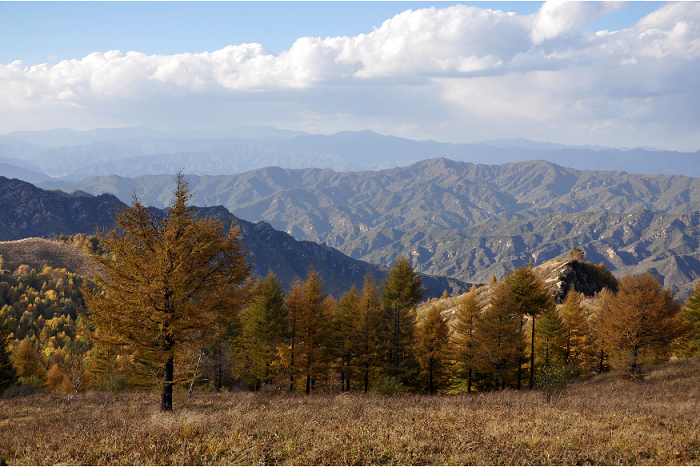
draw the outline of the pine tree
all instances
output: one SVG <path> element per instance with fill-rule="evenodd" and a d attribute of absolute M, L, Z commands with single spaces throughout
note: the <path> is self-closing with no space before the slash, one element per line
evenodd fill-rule
<path fill-rule="evenodd" d="M 683 354 L 687 356 L 693 356 L 700 355 L 700 281 L 698 281 L 695 286 L 691 295 L 686 301 L 683 311 L 683 322 L 687 331 L 687 338 L 684 344 L 683 350 Z"/>
<path fill-rule="evenodd" d="M 362 292 L 357 309 L 357 313 L 353 320 L 353 327 L 351 345 L 353 360 L 351 367 L 351 373 L 355 379 L 359 380 L 362 390 L 367 393 L 373 381 L 381 370 L 382 362 L 387 346 L 382 342 L 381 331 L 384 324 L 384 312 L 380 297 L 379 288 L 371 275 L 365 276 Z"/>
<path fill-rule="evenodd" d="M 620 282 L 617 294 L 603 303 L 605 307 L 604 320 L 599 324 L 616 367 L 622 369 L 634 378 L 640 375 L 642 365 L 647 362 L 662 361 L 668 358 L 672 351 L 671 344 L 683 334 L 682 317 L 680 313 L 680 303 L 675 299 L 672 290 L 663 288 L 655 276 L 648 273 L 637 276 L 626 276 Z"/>
<path fill-rule="evenodd" d="M 413 354 L 416 322 L 416 316 L 415 307 L 423 297 L 422 282 L 418 273 L 416 273 L 406 258 L 399 258 L 391 268 L 382 288 L 382 293 L 385 307 L 387 336 L 391 350 L 389 366 L 389 372 L 392 376 L 400 378 L 406 385 L 411 386 L 417 369 L 417 363 Z"/>
<path fill-rule="evenodd" d="M 446 321 L 442 316 L 438 307 L 432 307 L 417 329 L 416 354 L 421 367 L 422 378 L 429 394 L 434 394 L 438 391 L 446 388 L 449 382 L 450 370 L 453 354 L 449 337 L 450 333 L 449 327 Z"/>
<path fill-rule="evenodd" d="M 474 285 L 470 291 L 462 301 L 457 310 L 453 327 L 453 333 L 452 337 L 454 344 L 457 366 L 455 376 L 456 380 L 462 382 L 466 381 L 467 387 L 467 392 L 471 392 L 475 368 L 474 361 L 476 353 L 475 342 L 475 335 L 476 325 L 482 312 L 482 308 L 478 301 L 477 294 L 477 290 Z"/>
<path fill-rule="evenodd" d="M 251 267 L 246 262 L 246 254 L 239 240 L 239 230 L 234 225 L 226 235 L 221 222 L 210 218 L 199 218 L 193 207 L 187 205 L 190 198 L 188 183 L 182 174 L 177 175 L 173 204 L 164 217 L 158 218 L 135 197 L 131 206 L 118 213 L 115 219 L 116 227 L 108 231 L 98 231 L 98 237 L 109 254 L 91 253 L 92 258 L 105 271 L 97 279 L 98 288 L 83 291 L 94 327 L 100 331 L 94 337 L 150 360 L 162 368 L 161 410 L 172 410 L 172 390 L 175 379 L 174 365 L 175 360 L 208 343 L 214 341 L 226 331 L 233 317 L 249 297 L 252 283 L 248 278 Z"/>
<path fill-rule="evenodd" d="M 477 350 L 475 362 L 480 376 L 480 385 L 485 388 L 504 389 L 509 382 L 513 380 L 512 375 L 517 372 L 520 352 L 523 344 L 522 321 L 522 316 L 518 309 L 516 300 L 508 283 L 504 280 L 498 283 L 493 290 L 488 306 L 477 321 L 474 334 L 475 346 Z"/>
<path fill-rule="evenodd" d="M 274 363 L 278 348 L 286 341 L 288 330 L 287 310 L 285 306 L 285 299 L 282 286 L 274 274 L 270 274 L 258 284 L 255 295 L 249 306 L 242 310 L 240 319 L 242 328 L 239 341 L 246 358 L 246 375 L 257 390 L 262 384 L 270 384 L 274 378 Z"/>
<path fill-rule="evenodd" d="M 532 390 L 534 383 L 535 353 L 535 343 L 536 321 L 537 316 L 547 313 L 556 307 L 553 297 L 547 291 L 543 281 L 538 277 L 532 269 L 523 267 L 519 268 L 504 280 L 508 285 L 511 290 L 515 303 L 516 309 L 521 316 L 525 315 L 530 317 L 531 336 L 530 337 L 530 375 L 529 386 Z M 518 366 L 520 370 L 521 362 L 518 362 Z"/>
<path fill-rule="evenodd" d="M 582 294 L 577 293 L 575 290 L 570 290 L 567 295 L 560 312 L 562 324 L 564 352 L 563 356 L 565 364 L 574 375 L 580 375 L 587 371 L 592 357 L 591 340 L 587 318 L 582 303 Z"/>

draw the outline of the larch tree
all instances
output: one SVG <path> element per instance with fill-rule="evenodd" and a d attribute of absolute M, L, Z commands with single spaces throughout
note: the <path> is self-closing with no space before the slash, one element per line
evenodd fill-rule
<path fill-rule="evenodd" d="M 304 285 L 300 280 L 295 280 L 288 292 L 285 304 L 288 315 L 288 329 L 289 343 L 288 352 L 279 356 L 289 375 L 290 392 L 295 391 L 298 377 L 300 374 L 299 342 L 300 336 L 299 328 L 300 322 L 300 316 L 302 315 L 304 306 Z"/>
<path fill-rule="evenodd" d="M 534 384 L 536 324 L 537 317 L 556 308 L 555 302 L 551 294 L 547 291 L 543 281 L 539 278 L 531 268 L 524 267 L 520 267 L 504 279 L 511 290 L 516 307 L 519 313 L 530 317 L 531 336 L 530 337 L 530 371 L 529 388 L 532 389 Z M 521 361 L 517 364 L 520 368 Z"/>
<path fill-rule="evenodd" d="M 241 311 L 241 331 L 238 341 L 246 360 L 245 376 L 256 390 L 260 388 L 262 384 L 269 384 L 273 381 L 275 368 L 274 363 L 279 347 L 283 345 L 287 337 L 289 327 L 284 292 L 280 283 L 274 274 L 269 274 L 256 286 L 256 292 L 249 305 Z"/>
<path fill-rule="evenodd" d="M 562 320 L 556 308 L 547 310 L 540 318 L 536 333 L 536 344 L 535 348 L 540 363 L 545 367 L 559 367 L 564 366 L 565 362 L 564 353 L 564 330 Z"/>
<path fill-rule="evenodd" d="M 234 224 L 227 233 L 221 222 L 209 217 L 198 217 L 194 207 L 188 205 L 190 197 L 189 186 L 183 174 L 178 173 L 173 203 L 163 217 L 158 217 L 134 196 L 133 203 L 115 216 L 115 229 L 99 230 L 96 234 L 108 253 L 103 255 L 91 253 L 93 260 L 104 271 L 96 277 L 97 287 L 83 290 L 92 325 L 99 331 L 94 337 L 118 348 L 135 353 L 162 371 L 161 411 L 172 411 L 172 393 L 175 380 L 175 361 L 193 350 L 214 341 L 227 331 L 234 316 L 248 299 L 252 288 L 252 281 L 249 276 L 251 266 L 247 264 L 239 230 Z"/>
<path fill-rule="evenodd" d="M 700 355 L 700 280 L 696 284 L 690 297 L 687 299 L 683 308 L 683 322 L 687 331 L 687 337 L 682 350 L 683 354 L 689 356 L 693 356 Z"/>
<path fill-rule="evenodd" d="M 419 274 L 415 272 L 407 258 L 399 258 L 389 271 L 388 276 L 383 283 L 382 292 L 385 308 L 387 337 L 391 348 L 389 367 L 389 373 L 393 376 L 408 382 L 413 378 L 417 365 L 413 354 L 416 322 L 416 313 L 415 308 L 423 297 L 422 282 Z"/>
<path fill-rule="evenodd" d="M 478 300 L 476 287 L 473 285 L 470 291 L 461 302 L 456 312 L 453 330 L 452 338 L 454 345 L 456 364 L 456 371 L 455 376 L 458 381 L 462 382 L 466 381 L 467 387 L 467 392 L 471 392 L 475 366 L 474 365 L 476 351 L 475 344 L 475 335 L 476 325 L 482 312 L 482 308 Z"/>
<path fill-rule="evenodd" d="M 603 325 L 606 321 L 610 308 L 609 303 L 614 297 L 612 290 L 605 288 L 598 294 L 597 303 L 593 314 L 590 319 L 590 335 L 591 349 L 594 359 L 593 369 L 599 374 L 609 370 L 609 355 L 607 338 L 603 328 Z"/>
<path fill-rule="evenodd" d="M 43 380 L 47 372 L 42 363 L 41 358 L 30 338 L 25 337 L 20 343 L 13 353 L 11 357 L 17 376 L 23 378 L 27 379 L 32 377 L 36 377 Z"/>
<path fill-rule="evenodd" d="M 563 353 L 564 362 L 573 375 L 580 375 L 587 371 L 592 357 L 591 340 L 587 318 L 582 303 L 582 295 L 574 290 L 570 290 L 567 294 L 566 298 L 561 308 L 560 313 L 562 325 Z"/>
<path fill-rule="evenodd" d="M 682 323 L 681 306 L 671 290 L 663 288 L 656 277 L 648 273 L 636 276 L 627 276 L 620 280 L 618 292 L 609 300 L 604 301 L 604 320 L 599 324 L 616 367 L 621 369 L 633 378 L 639 376 L 643 364 L 667 359 L 672 351 L 671 344 L 683 334 L 684 329 Z"/>
<path fill-rule="evenodd" d="M 324 373 L 325 362 L 324 356 L 328 354 L 325 349 L 327 334 L 326 323 L 330 320 L 333 310 L 332 300 L 323 291 L 323 282 L 316 271 L 310 270 L 306 281 L 303 287 L 303 294 L 300 308 L 297 312 L 295 319 L 295 363 L 302 378 L 302 383 L 305 387 L 304 391 L 307 395 L 315 388 L 316 382 Z"/>
<path fill-rule="evenodd" d="M 453 355 L 450 338 L 450 330 L 445 318 L 441 315 L 439 307 L 432 307 L 424 318 L 417 329 L 416 348 L 416 355 L 421 367 L 422 379 L 429 394 L 433 394 L 448 387 Z"/>
<path fill-rule="evenodd" d="M 355 315 L 352 322 L 352 339 L 351 344 L 353 359 L 351 367 L 353 377 L 359 381 L 364 392 L 368 393 L 372 380 L 381 372 L 382 360 L 386 347 L 381 338 L 381 333 L 384 322 L 384 311 L 381 301 L 379 288 L 371 275 L 366 275 Z"/>
<path fill-rule="evenodd" d="M 353 356 L 352 351 L 354 334 L 353 331 L 353 321 L 357 316 L 359 304 L 359 294 L 354 284 L 351 288 L 340 298 L 333 314 L 331 335 L 328 344 L 328 349 L 331 354 L 331 359 L 340 376 L 341 387 L 341 392 L 349 391 L 351 383 L 351 366 L 353 362 Z"/>
<path fill-rule="evenodd" d="M 476 352 L 476 366 L 480 375 L 480 383 L 483 388 L 504 389 L 508 383 L 511 372 L 517 372 L 523 342 L 522 319 L 516 300 L 506 280 L 499 282 L 494 288 L 488 305 L 477 321 L 474 336 Z"/>

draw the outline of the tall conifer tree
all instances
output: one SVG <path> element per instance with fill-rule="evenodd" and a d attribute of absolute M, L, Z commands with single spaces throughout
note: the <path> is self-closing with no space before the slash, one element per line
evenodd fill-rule
<path fill-rule="evenodd" d="M 422 380 L 429 394 L 433 394 L 448 387 L 451 364 L 454 357 L 449 337 L 450 333 L 449 327 L 446 321 L 442 316 L 438 307 L 432 307 L 421 323 L 417 330 L 416 349 L 416 354 L 421 367 Z"/>
<path fill-rule="evenodd" d="M 352 371 L 353 377 L 357 379 L 363 391 L 367 393 L 373 380 L 381 370 L 382 358 L 387 348 L 381 340 L 381 330 L 384 323 L 384 312 L 380 298 L 379 289 L 371 275 L 367 275 L 364 279 L 363 287 L 353 324 L 352 347 L 353 360 Z"/>
<path fill-rule="evenodd" d="M 605 319 L 601 322 L 601 329 L 617 367 L 627 372 L 629 376 L 636 377 L 640 375 L 642 364 L 668 359 L 672 351 L 671 344 L 683 334 L 682 317 L 680 311 L 681 307 L 670 289 L 663 288 L 656 277 L 648 273 L 637 276 L 626 276 L 620 281 L 618 293 L 603 304 L 606 308 L 604 315 Z"/>
<path fill-rule="evenodd" d="M 98 236 L 108 253 L 103 256 L 91 251 L 92 258 L 105 271 L 97 277 L 97 289 L 83 291 L 93 324 L 100 332 L 92 337 L 140 354 L 162 368 L 161 410 L 172 410 L 172 390 L 175 379 L 175 360 L 196 348 L 213 341 L 226 332 L 233 317 L 248 299 L 252 284 L 248 278 L 251 267 L 246 262 L 246 254 L 239 239 L 239 229 L 233 225 L 227 234 L 221 222 L 210 218 L 198 218 L 194 208 L 187 205 L 191 196 L 184 175 L 180 173 L 177 177 L 173 204 L 162 218 L 157 217 L 135 197 L 131 206 L 118 213 L 115 219 L 116 228 L 106 231 L 98 231 Z"/>
<path fill-rule="evenodd" d="M 423 297 L 422 282 L 419 274 L 415 271 L 406 258 L 399 258 L 392 267 L 383 285 L 382 292 L 385 307 L 387 336 L 391 351 L 390 355 L 389 370 L 390 374 L 403 380 L 404 384 L 411 385 L 417 369 L 417 363 L 413 354 L 415 336 L 416 318 L 415 308 Z"/>
<path fill-rule="evenodd" d="M 580 375 L 587 371 L 592 357 L 591 338 L 587 318 L 582 303 L 582 295 L 574 290 L 570 290 L 567 295 L 560 312 L 563 332 L 564 360 L 565 364 L 571 371 L 575 375 Z"/>
<path fill-rule="evenodd" d="M 461 382 L 466 382 L 467 386 L 467 392 L 471 392 L 475 368 L 475 358 L 477 349 L 475 347 L 475 335 L 476 325 L 482 312 L 482 308 L 478 301 L 476 287 L 472 286 L 471 290 L 462 301 L 457 310 L 453 327 L 453 333 L 452 337 L 454 344 L 456 363 L 456 379 Z"/>
<path fill-rule="evenodd" d="M 253 386 L 258 390 L 262 384 L 270 384 L 274 377 L 274 362 L 279 348 L 284 342 L 287 337 L 289 327 L 287 317 L 284 294 L 282 286 L 274 274 L 270 273 L 259 283 L 256 292 L 249 306 L 242 310 L 240 319 L 241 325 L 240 344 L 247 360 L 246 371 L 248 378 L 252 379 Z"/>

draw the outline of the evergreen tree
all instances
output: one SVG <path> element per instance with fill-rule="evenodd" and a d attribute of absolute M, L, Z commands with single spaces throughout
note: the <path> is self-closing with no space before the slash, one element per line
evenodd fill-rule
<path fill-rule="evenodd" d="M 261 383 L 270 384 L 274 378 L 274 362 L 276 358 L 277 350 L 286 341 L 288 330 L 287 310 L 285 306 L 285 299 L 282 286 L 274 274 L 269 274 L 259 285 L 249 306 L 242 310 L 240 319 L 241 325 L 240 345 L 246 358 L 246 375 L 256 389 L 260 389 Z"/>
<path fill-rule="evenodd" d="M 406 258 L 399 258 L 389 271 L 388 276 L 383 285 L 382 292 L 385 307 L 387 336 L 391 351 L 390 355 L 389 372 L 392 376 L 398 377 L 409 387 L 413 382 L 417 368 L 417 363 L 413 354 L 416 322 L 416 315 L 415 308 L 423 297 L 422 282 L 419 275 L 412 267 Z"/>
<path fill-rule="evenodd" d="M 530 339 L 530 375 L 529 386 L 532 390 L 534 383 L 535 353 L 535 343 L 536 321 L 537 316 L 547 313 L 556 307 L 553 297 L 547 291 L 543 281 L 537 276 L 533 270 L 529 268 L 521 267 L 511 274 L 505 280 L 511 290 L 517 311 L 521 316 L 525 315 L 530 317 L 531 334 Z M 518 362 L 518 366 L 520 370 L 521 362 Z"/>
<path fill-rule="evenodd" d="M 477 369 L 480 376 L 480 385 L 487 389 L 503 389 L 514 380 L 513 374 L 517 372 L 520 352 L 523 343 L 522 322 L 522 316 L 519 311 L 516 300 L 508 283 L 504 280 L 499 282 L 493 290 L 489 305 L 480 316 L 476 324 L 474 335 L 475 346 L 478 350 L 476 356 Z"/>
<path fill-rule="evenodd" d="M 385 352 L 386 348 L 381 339 L 381 330 L 384 323 L 384 312 L 380 297 L 379 289 L 372 276 L 368 274 L 364 279 L 363 287 L 353 322 L 351 345 L 353 362 L 350 368 L 353 376 L 360 384 L 363 391 L 367 393 L 374 379 L 379 374 L 382 364 L 382 358 Z"/>
<path fill-rule="evenodd" d="M 462 382 L 466 381 L 467 387 L 467 392 L 471 392 L 474 373 L 475 368 L 474 363 L 476 353 L 475 342 L 475 335 L 476 325 L 482 312 L 482 308 L 478 302 L 476 286 L 472 286 L 471 290 L 462 301 L 457 310 L 453 327 L 453 338 L 456 360 L 457 364 L 455 376 L 456 380 Z"/>
<path fill-rule="evenodd" d="M 94 327 L 100 331 L 95 337 L 148 359 L 162 369 L 161 410 L 172 410 L 172 390 L 175 379 L 174 364 L 176 359 L 186 356 L 193 350 L 215 340 L 228 330 L 231 320 L 249 297 L 252 283 L 248 278 L 251 267 L 246 262 L 246 254 L 239 240 L 239 230 L 234 225 L 226 235 L 220 221 L 209 218 L 198 218 L 194 208 L 187 205 L 190 198 L 188 182 L 178 173 L 173 204 L 163 218 L 158 218 L 135 197 L 131 206 L 118 213 L 115 219 L 115 229 L 98 232 L 98 237 L 109 253 L 104 255 L 90 254 L 104 272 L 97 277 L 98 289 L 83 289 Z"/>
<path fill-rule="evenodd" d="M 449 381 L 451 362 L 453 354 L 449 337 L 450 333 L 449 327 L 446 321 L 442 316 L 438 307 L 432 307 L 417 329 L 416 350 L 417 357 L 421 367 L 422 378 L 429 394 L 434 394 L 438 391 L 447 388 Z"/>
<path fill-rule="evenodd" d="M 622 369 L 632 377 L 639 377 L 643 363 L 667 360 L 672 351 L 671 344 L 683 334 L 682 317 L 680 313 L 680 303 L 675 299 L 672 291 L 662 287 L 656 277 L 648 273 L 637 276 L 626 276 L 620 282 L 617 294 L 603 303 L 605 307 L 604 320 L 600 323 L 601 329 L 616 367 Z"/>
<path fill-rule="evenodd" d="M 700 354 L 700 281 L 698 281 L 695 286 L 691 295 L 686 301 L 683 311 L 683 322 L 687 331 L 687 338 L 683 348 L 683 354 L 687 356 L 695 356 Z"/>
<path fill-rule="evenodd" d="M 574 375 L 580 375 L 587 371 L 592 356 L 592 352 L 587 318 L 582 303 L 582 295 L 572 289 L 568 292 L 560 312 L 563 334 L 563 356 L 565 364 Z"/>

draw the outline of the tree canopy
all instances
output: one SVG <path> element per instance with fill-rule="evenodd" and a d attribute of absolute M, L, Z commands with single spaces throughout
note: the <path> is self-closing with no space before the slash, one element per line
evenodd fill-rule
<path fill-rule="evenodd" d="M 246 263 L 246 254 L 239 239 L 239 230 L 235 225 L 226 233 L 221 222 L 209 217 L 201 218 L 188 203 L 190 196 L 188 183 L 182 174 L 178 174 L 173 204 L 163 217 L 157 217 L 134 196 L 132 204 L 116 215 L 114 229 L 97 231 L 97 236 L 109 253 L 102 255 L 91 253 L 93 260 L 105 271 L 96 278 L 97 288 L 84 292 L 92 323 L 99 332 L 93 336 L 99 340 L 131 351 L 161 367 L 163 372 L 162 410 L 172 410 L 172 387 L 174 380 L 174 362 L 188 350 L 210 342 L 225 332 L 235 314 L 248 299 L 253 284 L 249 278 L 251 266 Z"/>

